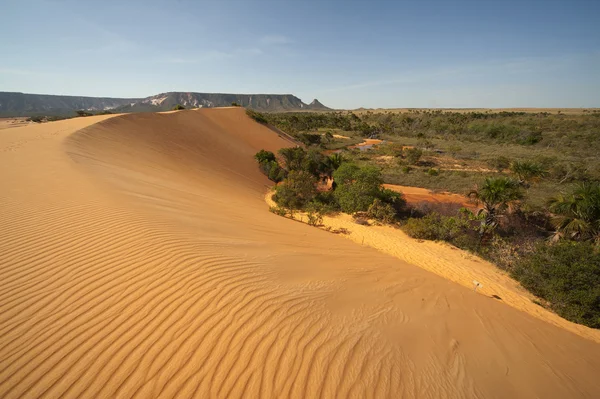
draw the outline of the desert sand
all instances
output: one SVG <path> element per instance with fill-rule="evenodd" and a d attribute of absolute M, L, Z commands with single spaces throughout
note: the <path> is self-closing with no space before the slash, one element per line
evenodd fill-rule
<path fill-rule="evenodd" d="M 302 223 L 271 214 L 263 197 L 271 183 L 259 172 L 252 155 L 262 148 L 275 151 L 292 143 L 248 118 L 240 108 L 181 111 L 167 114 L 137 114 L 81 118 L 8 129 L 0 137 L 0 398 L 160 397 L 286 397 L 545 398 L 600 397 L 600 346 L 593 331 L 587 337 L 479 292 L 386 253 Z M 419 264 L 419 246 L 394 248 Z M 457 250 L 440 246 L 439 252 L 423 254 L 428 263 Z M 439 267 L 462 259 L 443 258 Z"/>

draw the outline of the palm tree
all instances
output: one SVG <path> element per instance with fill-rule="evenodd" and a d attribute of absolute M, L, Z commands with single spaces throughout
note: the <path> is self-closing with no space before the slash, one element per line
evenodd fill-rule
<path fill-rule="evenodd" d="M 322 165 L 323 163 L 323 172 L 328 178 L 332 178 L 333 174 L 340 166 L 344 162 L 342 155 L 338 153 L 334 153 L 329 156 L 323 160 Z"/>
<path fill-rule="evenodd" d="M 552 222 L 556 230 L 554 240 L 566 237 L 577 240 L 593 240 L 600 245 L 600 183 L 596 182 L 586 182 L 576 186 L 572 192 L 566 195 L 562 194 L 550 200 L 548 204 L 549 210 L 553 213 Z"/>
<path fill-rule="evenodd" d="M 483 216 L 480 231 L 480 239 L 482 240 L 487 232 L 491 231 L 497 227 L 500 214 L 507 210 L 511 206 L 524 197 L 519 183 L 515 180 L 504 177 L 495 177 L 493 178 L 486 178 L 483 184 L 471 191 L 468 195 L 475 203 L 483 205 L 483 208 L 477 214 Z"/>
<path fill-rule="evenodd" d="M 511 165 L 510 169 L 518 178 L 521 185 L 527 187 L 533 182 L 537 182 L 548 174 L 547 170 L 541 165 L 537 163 L 532 161 L 525 160 L 523 161 L 514 161 Z"/>

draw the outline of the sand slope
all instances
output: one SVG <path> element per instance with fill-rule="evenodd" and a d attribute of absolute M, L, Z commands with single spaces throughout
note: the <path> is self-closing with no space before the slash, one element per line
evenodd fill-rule
<path fill-rule="evenodd" d="M 599 397 L 600 344 L 592 342 L 397 259 L 323 231 L 269 213 L 263 199 L 268 182 L 258 171 L 251 155 L 262 148 L 274 150 L 289 143 L 248 118 L 241 109 L 216 109 L 165 114 L 144 114 L 83 118 L 5 130 L 0 141 L 0 397 L 332 397 L 524 397 Z"/>

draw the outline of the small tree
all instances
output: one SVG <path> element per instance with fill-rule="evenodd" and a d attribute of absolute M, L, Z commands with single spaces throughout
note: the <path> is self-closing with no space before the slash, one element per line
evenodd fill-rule
<path fill-rule="evenodd" d="M 278 151 L 283 160 L 284 167 L 289 171 L 296 170 L 303 170 L 303 163 L 306 156 L 306 152 L 303 148 L 299 147 L 290 147 L 288 148 L 282 148 Z"/>
<path fill-rule="evenodd" d="M 240 107 L 242 106 L 238 103 L 234 101 L 234 102 L 231 103 L 231 106 L 236 107 Z"/>
<path fill-rule="evenodd" d="M 284 182 L 276 187 L 276 193 L 274 199 L 278 205 L 291 209 L 301 209 L 316 197 L 317 193 L 316 187 L 317 179 L 313 175 L 308 172 L 300 170 L 293 170 L 288 175 Z"/>
<path fill-rule="evenodd" d="M 482 185 L 471 191 L 468 195 L 475 203 L 483 205 L 483 207 L 478 214 L 484 216 L 481 224 L 480 233 L 480 240 L 482 240 L 487 233 L 493 230 L 497 227 L 500 214 L 507 210 L 509 206 L 514 204 L 524 197 L 518 182 L 508 178 L 502 177 L 486 178 Z"/>
<path fill-rule="evenodd" d="M 264 150 L 261 150 L 255 154 L 254 158 L 260 163 L 273 161 L 277 160 L 273 152 Z"/>
<path fill-rule="evenodd" d="M 184 110 L 186 109 L 183 105 L 179 104 L 176 104 L 173 108 L 173 110 Z"/>
<path fill-rule="evenodd" d="M 357 165 L 349 163 L 343 163 L 333 174 L 334 180 L 338 185 L 334 194 L 339 203 L 342 210 L 347 213 L 353 213 L 361 211 L 366 211 L 380 193 L 380 187 L 383 182 L 380 170 L 372 166 L 358 167 Z"/>
<path fill-rule="evenodd" d="M 338 153 L 334 153 L 322 160 L 322 169 L 325 175 L 330 178 L 332 177 L 334 172 L 339 168 L 344 161 L 342 155 Z"/>

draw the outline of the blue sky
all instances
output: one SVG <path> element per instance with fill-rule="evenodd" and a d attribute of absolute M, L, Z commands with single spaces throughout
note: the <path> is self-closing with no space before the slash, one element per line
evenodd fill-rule
<path fill-rule="evenodd" d="M 143 97 L 167 91 L 225 92 L 232 93 L 292 93 L 309 103 L 314 97 L 334 108 L 390 107 L 600 107 L 600 0 L 446 1 L 352 1 L 300 0 L 142 1 L 22 1 L 3 2 L 0 30 L 0 91 L 119 97 Z"/>

